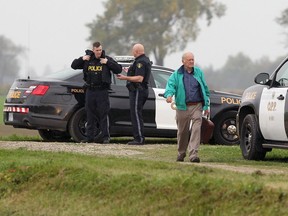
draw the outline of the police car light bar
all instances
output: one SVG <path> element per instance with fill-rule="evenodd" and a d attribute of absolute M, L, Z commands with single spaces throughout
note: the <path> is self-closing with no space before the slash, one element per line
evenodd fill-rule
<path fill-rule="evenodd" d="M 132 62 L 136 59 L 132 56 L 115 56 L 114 59 L 115 60 L 118 62 Z"/>

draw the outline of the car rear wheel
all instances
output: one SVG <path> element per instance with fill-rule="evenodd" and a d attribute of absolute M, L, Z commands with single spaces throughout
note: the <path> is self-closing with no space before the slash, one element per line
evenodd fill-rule
<path fill-rule="evenodd" d="M 266 154 L 266 150 L 262 148 L 262 142 L 263 140 L 261 134 L 259 133 L 257 120 L 254 114 L 249 114 L 244 118 L 243 123 L 241 127 L 240 138 L 240 146 L 244 159 L 251 160 L 262 160 L 264 159 Z"/>
<path fill-rule="evenodd" d="M 75 112 L 71 119 L 69 123 L 69 132 L 75 142 L 80 142 L 85 139 L 87 138 L 86 135 L 86 129 L 87 117 L 86 112 L 84 107 L 81 108 Z M 98 125 L 99 126 L 95 128 L 95 140 L 97 140 L 101 134 L 101 132 L 98 127 L 100 126 Z"/>
<path fill-rule="evenodd" d="M 41 137 L 44 141 L 51 142 L 67 142 L 71 140 L 71 138 L 70 134 L 64 131 L 51 130 L 47 129 L 39 129 L 38 132 Z"/>
<path fill-rule="evenodd" d="M 237 134 L 236 125 L 236 117 L 237 111 L 231 110 L 233 111 L 228 111 L 224 113 L 219 117 L 215 120 L 213 122 L 215 125 L 214 133 L 213 134 L 214 142 L 218 144 L 228 145 L 232 145 L 239 144 L 239 138 Z"/>
<path fill-rule="evenodd" d="M 69 132 L 75 142 L 80 142 L 86 138 L 86 125 L 87 119 L 85 109 L 84 107 L 76 111 L 72 117 L 69 123 Z"/>

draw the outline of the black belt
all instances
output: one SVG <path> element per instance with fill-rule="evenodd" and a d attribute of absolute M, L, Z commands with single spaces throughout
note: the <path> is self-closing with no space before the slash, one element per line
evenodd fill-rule
<path fill-rule="evenodd" d="M 129 91 L 135 91 L 137 89 L 141 90 L 146 89 L 148 89 L 148 85 L 145 83 L 138 83 L 130 82 L 128 83 L 127 83 L 126 87 L 127 87 Z"/>
<path fill-rule="evenodd" d="M 85 87 L 89 89 L 109 89 L 109 85 L 105 83 L 106 84 L 91 84 L 85 83 Z"/>
<path fill-rule="evenodd" d="M 89 88 L 103 88 L 105 86 L 103 85 L 88 85 Z"/>

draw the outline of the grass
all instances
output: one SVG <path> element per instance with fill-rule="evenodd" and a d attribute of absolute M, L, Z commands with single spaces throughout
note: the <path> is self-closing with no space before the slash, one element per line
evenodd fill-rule
<path fill-rule="evenodd" d="M 288 155 L 288 151 L 274 150 L 267 155 L 267 161 L 256 162 L 243 160 L 238 146 L 220 146 L 202 145 L 200 151 L 201 162 L 218 163 L 239 166 L 255 166 L 261 168 L 269 166 L 270 170 L 279 167 L 287 171 L 282 174 L 264 174 L 260 172 L 247 173 L 235 172 L 184 163 L 175 163 L 176 145 L 161 145 L 155 148 L 130 147 L 143 154 L 117 157 L 98 154 L 92 156 L 59 152 L 59 153 L 28 151 L 24 148 L 16 150 L 0 150 L 1 163 L 0 168 L 0 215 L 166 215 L 285 215 L 288 209 L 288 202 L 286 180 L 288 176 L 286 162 Z"/>
<path fill-rule="evenodd" d="M 85 215 L 166 215 L 224 215 L 285 215 L 288 209 L 287 163 L 288 159 L 288 151 L 275 149 L 267 154 L 265 161 L 249 161 L 243 160 L 239 146 L 201 145 L 199 154 L 201 159 L 200 165 L 193 165 L 189 163 L 175 163 L 177 148 L 175 139 L 147 139 L 147 144 L 167 143 L 171 145 L 160 145 L 156 148 L 142 148 L 138 146 L 130 146 L 131 150 L 140 151 L 142 154 L 121 156 L 86 155 L 58 152 L 29 151 L 24 148 L 13 150 L 6 150 L 0 149 L 0 215 L 24 215 L 67 215 L 72 216 Z M 41 141 L 40 137 L 26 137 L 13 135 L 6 137 L 0 137 L 0 140 L 19 141 Z M 254 168 L 253 172 L 238 172 L 215 168 L 218 164 L 233 167 L 236 171 L 245 168 Z M 113 138 L 111 142 L 126 143 L 129 138 Z M 265 174 L 262 169 L 282 171 L 283 172 Z M 3 115 L 0 115 L 0 124 L 3 124 Z M 0 97 L 0 104 L 4 103 L 4 97 Z M 213 166 L 200 166 L 206 163 Z M 0 106 L 0 113 L 4 107 Z"/>
<path fill-rule="evenodd" d="M 0 94 L 0 125 L 3 125 L 4 124 L 3 119 L 3 106 L 6 96 L 1 96 Z"/>

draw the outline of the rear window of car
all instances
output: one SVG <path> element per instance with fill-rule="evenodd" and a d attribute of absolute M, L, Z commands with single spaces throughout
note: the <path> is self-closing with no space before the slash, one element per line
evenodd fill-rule
<path fill-rule="evenodd" d="M 71 78 L 77 75 L 82 74 L 82 70 L 74 70 L 70 69 L 67 69 L 63 70 L 52 73 L 42 76 L 42 78 L 45 78 L 45 80 L 49 79 L 49 80 L 53 79 L 54 80 L 66 80 Z"/>

